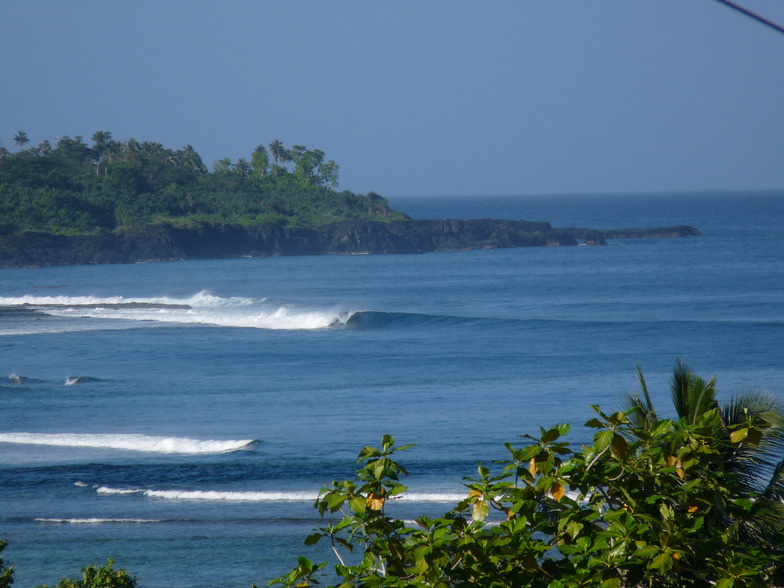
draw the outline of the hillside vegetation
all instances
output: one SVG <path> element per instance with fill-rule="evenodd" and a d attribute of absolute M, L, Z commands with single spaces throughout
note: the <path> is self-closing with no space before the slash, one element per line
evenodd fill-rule
<path fill-rule="evenodd" d="M 210 171 L 191 145 L 175 151 L 156 142 L 116 141 L 107 131 L 93 133 L 91 145 L 78 138 L 63 137 L 53 145 L 44 140 L 36 147 L 28 147 L 27 135 L 21 131 L 14 137 L 17 147 L 16 153 L 0 146 L 0 235 L 30 231 L 40 231 L 69 235 L 105 233 L 158 223 L 189 224 L 200 221 L 237 223 L 248 226 L 270 223 L 283 226 L 314 227 L 348 219 L 387 220 L 407 219 L 406 215 L 390 209 L 387 200 L 373 192 L 363 196 L 347 191 L 337 191 L 339 168 L 335 162 L 326 159 L 323 151 L 294 146 L 287 150 L 279 140 L 256 148 L 248 160 L 218 160 Z"/>

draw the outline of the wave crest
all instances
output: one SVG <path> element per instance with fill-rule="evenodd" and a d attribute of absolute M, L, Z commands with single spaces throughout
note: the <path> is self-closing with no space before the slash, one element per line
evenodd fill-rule
<path fill-rule="evenodd" d="M 163 522 L 158 519 L 117 518 L 36 518 L 35 521 L 45 523 L 68 524 L 96 524 L 119 523 L 152 523 Z"/>
<path fill-rule="evenodd" d="M 113 488 L 101 486 L 95 489 L 100 494 L 128 495 L 133 494 L 141 494 L 146 497 L 167 500 L 179 501 L 272 502 L 314 502 L 318 497 L 318 492 L 314 491 L 233 491 L 211 490 L 170 490 Z M 410 492 L 391 498 L 393 502 L 436 503 L 455 503 L 466 498 L 466 493 L 432 492 Z"/>
<path fill-rule="evenodd" d="M 199 324 L 224 327 L 255 328 L 274 330 L 306 330 L 323 329 L 345 321 L 349 315 L 333 309 L 304 309 L 295 304 L 263 298 L 233 297 L 224 298 L 202 291 L 187 298 L 155 297 L 142 298 L 78 296 L 38 296 L 0 297 L 0 309 L 27 310 L 63 318 L 141 321 L 174 324 Z M 60 330 L 72 330 L 72 326 L 59 324 L 55 327 Z M 83 324 L 82 329 L 100 328 L 96 325 Z M 25 334 L 24 328 L 20 332 L 17 326 L 17 331 L 10 331 L 6 334 Z"/>
<path fill-rule="evenodd" d="M 251 439 L 241 440 L 202 440 L 187 438 L 151 436 L 136 434 L 82 434 L 0 433 L 0 442 L 9 443 L 54 446 L 111 449 L 130 451 L 172 454 L 207 454 L 224 453 L 247 449 L 257 441 Z"/>

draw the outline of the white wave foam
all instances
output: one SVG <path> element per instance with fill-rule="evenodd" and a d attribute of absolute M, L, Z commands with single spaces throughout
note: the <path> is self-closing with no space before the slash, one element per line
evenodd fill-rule
<path fill-rule="evenodd" d="M 97 487 L 95 491 L 99 494 L 107 494 L 122 495 L 142 493 L 144 491 L 140 489 L 125 489 L 117 488 L 101 487 Z"/>
<path fill-rule="evenodd" d="M 449 503 L 456 503 L 467 498 L 467 493 L 433 493 L 411 492 L 394 497 L 393 500 L 399 500 L 409 502 L 426 502 Z"/>
<path fill-rule="evenodd" d="M 266 300 L 243 297 L 224 298 L 202 291 L 188 298 L 156 297 L 150 298 L 101 297 L 85 296 L 40 296 L 0 297 L 0 306 L 22 306 L 34 308 L 49 315 L 60 317 L 142 321 L 181 324 L 201 324 L 214 326 L 284 330 L 310 330 L 327 328 L 337 322 L 344 322 L 349 317 L 347 313 L 332 309 L 322 310 L 302 309 Z M 57 330 L 70 330 L 70 326 L 57 325 Z M 4 334 L 26 334 L 22 332 L 10 332 Z"/>
<path fill-rule="evenodd" d="M 166 490 L 144 489 L 111 488 L 101 486 L 96 489 L 97 493 L 120 495 L 141 494 L 150 498 L 179 501 L 216 501 L 239 502 L 314 502 L 318 497 L 318 492 L 314 491 L 227 491 L 205 490 Z M 450 493 L 425 493 L 419 492 L 405 494 L 394 497 L 392 501 L 398 501 L 422 503 L 422 502 L 455 503 L 465 498 L 466 494 Z"/>
<path fill-rule="evenodd" d="M 95 524 L 118 523 L 153 523 L 162 522 L 161 520 L 157 519 L 114 518 L 35 518 L 35 522 L 66 524 Z"/>
<path fill-rule="evenodd" d="M 169 306 L 176 307 L 187 306 L 195 308 L 222 307 L 238 307 L 251 305 L 263 301 L 257 299 L 241 297 L 222 298 L 205 291 L 201 291 L 196 294 L 186 298 L 158 297 L 135 297 L 111 296 L 107 297 L 87 296 L 40 296 L 28 295 L 17 297 L 0 297 L 0 306 L 11 307 L 19 306 L 36 307 L 117 307 L 127 306 L 132 308 L 137 307 L 164 307 Z"/>
<path fill-rule="evenodd" d="M 276 492 L 254 491 L 196 491 L 174 490 L 144 490 L 143 494 L 147 497 L 182 501 L 230 501 L 253 502 L 313 502 L 318 496 L 318 492 Z"/>
<path fill-rule="evenodd" d="M 256 440 L 202 440 L 186 438 L 149 436 L 134 434 L 52 434 L 30 433 L 0 433 L 0 442 L 22 444 L 73 447 L 114 449 L 131 451 L 174 454 L 210 454 L 231 452 L 246 448 Z"/>

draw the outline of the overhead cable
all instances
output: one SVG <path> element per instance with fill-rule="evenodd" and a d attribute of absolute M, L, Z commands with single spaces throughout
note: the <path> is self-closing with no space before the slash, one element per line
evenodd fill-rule
<path fill-rule="evenodd" d="M 729 0 L 715 0 L 729 7 L 775 30 L 780 33 L 784 34 L 784 27 L 781 26 Z"/>

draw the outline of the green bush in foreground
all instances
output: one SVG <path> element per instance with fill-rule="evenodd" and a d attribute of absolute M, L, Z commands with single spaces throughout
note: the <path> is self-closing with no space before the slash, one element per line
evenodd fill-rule
<path fill-rule="evenodd" d="M 124 569 L 114 570 L 114 561 L 110 558 L 104 566 L 100 567 L 96 565 L 88 566 L 82 568 L 82 579 L 70 579 L 62 578 L 55 588 L 135 588 L 136 584 L 136 578 L 130 574 Z M 36 588 L 49 588 L 46 586 L 40 586 Z"/>
<path fill-rule="evenodd" d="M 61 579 L 55 588 L 135 588 L 137 579 L 124 569 L 114 570 L 114 560 L 109 559 L 105 565 L 101 567 L 94 565 L 82 568 L 82 579 Z M 10 588 L 13 584 L 14 568 L 5 568 L 2 558 L 0 557 L 0 588 Z M 7 542 L 0 540 L 0 554 L 7 546 Z M 48 588 L 45 584 L 35 588 Z"/>
<path fill-rule="evenodd" d="M 12 585 L 13 583 L 14 572 L 13 567 L 9 568 L 6 568 L 3 560 L 0 556 L 0 588 L 6 588 Z M 0 555 L 7 545 L 7 542 L 0 540 Z"/>
<path fill-rule="evenodd" d="M 679 420 L 659 419 L 654 412 L 642 377 L 644 401 L 634 396 L 628 411 L 606 414 L 594 405 L 597 416 L 585 424 L 596 430 L 592 444 L 575 450 L 565 439 L 569 425 L 543 429 L 519 448 L 507 443 L 508 457 L 495 473 L 480 464 L 476 478 L 467 478 L 467 497 L 441 518 L 420 517 L 412 524 L 387 516 L 387 506 L 407 490 L 398 480 L 407 472 L 395 461 L 398 448 L 390 436 L 383 437 L 381 449 L 366 447 L 359 454 L 359 468 L 355 480 L 336 481 L 322 490 L 315 504 L 321 515 L 340 514 L 305 540 L 306 545 L 329 540 L 337 559 L 332 578 L 338 586 L 496 586 L 552 588 L 586 586 L 606 588 L 712 586 L 719 588 L 784 585 L 784 431 L 781 405 L 765 394 L 738 397 L 722 408 L 715 399 L 715 381 L 705 382 L 679 362 L 673 377 L 673 396 Z M 316 564 L 300 556 L 297 567 L 269 585 L 308 587 L 325 580 L 327 563 Z"/>

